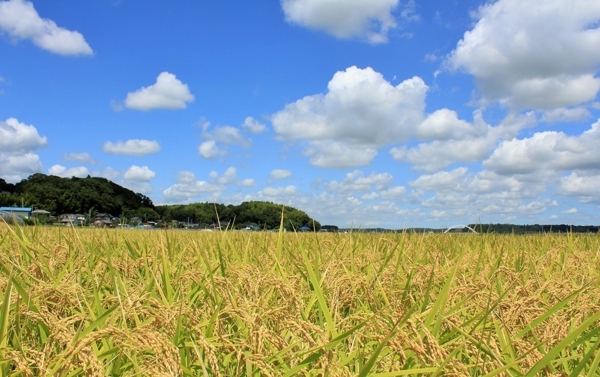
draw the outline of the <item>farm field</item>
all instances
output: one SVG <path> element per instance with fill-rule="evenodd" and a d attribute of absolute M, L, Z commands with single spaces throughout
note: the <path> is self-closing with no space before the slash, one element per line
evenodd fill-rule
<path fill-rule="evenodd" d="M 485 234 L 365 234 L 162 231 L 25 227 L 0 226 L 0 376 L 380 376 L 589 376 L 600 375 L 600 235 L 559 234 L 520 236 Z"/>

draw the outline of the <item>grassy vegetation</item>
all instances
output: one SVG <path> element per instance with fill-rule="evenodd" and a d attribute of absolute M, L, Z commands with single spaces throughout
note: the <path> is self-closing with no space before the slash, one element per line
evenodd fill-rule
<path fill-rule="evenodd" d="M 351 234 L 320 234 L 107 230 L 0 226 L 0 376 L 146 375 L 151 376 L 367 376 L 390 377 L 408 375 L 439 376 L 591 376 L 600 374 L 600 237 L 596 235 L 548 235 L 526 236 L 489 235 Z"/>

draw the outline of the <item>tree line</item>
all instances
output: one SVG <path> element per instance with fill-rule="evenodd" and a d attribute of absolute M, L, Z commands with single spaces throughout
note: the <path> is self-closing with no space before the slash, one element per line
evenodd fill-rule
<path fill-rule="evenodd" d="M 85 214 L 107 213 L 116 216 L 134 217 L 135 216 L 155 220 L 159 218 L 156 208 L 150 198 L 142 194 L 134 192 L 104 178 L 96 177 L 79 178 L 75 177 L 65 178 L 37 173 L 15 184 L 6 183 L 3 179 L 0 179 L 0 206 L 24 206 L 48 211 L 55 215 L 72 213 Z"/>
<path fill-rule="evenodd" d="M 271 202 L 258 201 L 244 202 L 239 205 L 229 205 L 210 203 L 196 203 L 184 205 L 165 205 L 155 207 L 164 223 L 174 220 L 185 223 L 206 224 L 218 224 L 238 228 L 250 225 L 262 229 L 274 229 L 279 227 L 283 210 L 283 217 L 284 227 L 289 230 L 298 229 L 305 226 L 312 230 L 320 230 L 321 226 L 319 222 L 310 217 L 304 212 L 293 207 L 276 204 Z"/>
<path fill-rule="evenodd" d="M 212 203 L 197 203 L 182 205 L 167 205 L 155 206 L 150 198 L 142 194 L 134 192 L 107 179 L 98 177 L 73 178 L 65 178 L 37 173 L 15 184 L 8 183 L 0 177 L 0 206 L 24 206 L 48 211 L 57 216 L 61 214 L 76 213 L 92 217 L 98 213 L 106 213 L 128 219 L 136 217 L 149 221 L 159 221 L 164 224 L 172 224 L 174 220 L 181 223 L 191 223 L 205 225 L 217 224 L 241 227 L 248 225 L 262 229 L 273 229 L 279 227 L 283 208 L 285 229 L 294 230 L 305 226 L 312 230 L 319 230 L 321 226 L 319 222 L 311 218 L 304 212 L 295 208 L 268 202 L 244 202 L 239 205 L 228 205 Z"/>

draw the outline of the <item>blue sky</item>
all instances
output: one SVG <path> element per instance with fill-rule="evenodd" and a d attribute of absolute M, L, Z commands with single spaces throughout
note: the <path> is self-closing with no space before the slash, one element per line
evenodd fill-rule
<path fill-rule="evenodd" d="M 237 204 L 250 200 L 264 200 L 298 207 L 324 224 L 371 227 L 450 226 L 463 223 L 600 224 L 600 3 L 595 0 L 402 1 L 398 0 L 165 1 L 117 0 L 82 1 L 68 0 L 43 1 L 5 0 L 0 1 L 0 177 L 15 183 L 37 172 L 67 177 L 102 176 L 150 197 L 157 204 L 212 202 Z"/>

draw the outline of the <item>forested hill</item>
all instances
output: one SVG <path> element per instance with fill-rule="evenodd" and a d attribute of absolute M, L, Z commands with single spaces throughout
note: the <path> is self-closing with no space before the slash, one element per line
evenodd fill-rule
<path fill-rule="evenodd" d="M 250 202 L 244 202 L 239 205 L 229 205 L 209 203 L 196 203 L 185 205 L 173 205 L 157 206 L 156 210 L 164 221 L 177 220 L 177 221 L 204 224 L 211 224 L 219 222 L 223 223 L 234 222 L 236 227 L 241 227 L 249 224 L 257 226 L 262 229 L 271 229 L 279 227 L 281 221 L 282 205 L 269 202 L 254 201 Z M 305 226 L 312 230 L 314 229 L 319 230 L 321 226 L 319 222 L 308 216 L 305 212 L 289 206 L 284 206 L 284 227 L 291 230 L 300 228 Z"/>
<path fill-rule="evenodd" d="M 239 205 L 229 205 L 209 203 L 198 203 L 183 205 L 171 205 L 155 206 L 148 197 L 125 188 L 104 178 L 95 177 L 79 178 L 65 178 L 41 174 L 35 174 L 16 184 L 9 184 L 0 178 L 0 206 L 24 206 L 49 211 L 54 215 L 70 213 L 88 214 L 107 213 L 115 216 L 138 217 L 154 221 L 159 219 L 168 224 L 173 220 L 198 224 L 233 223 L 238 227 L 249 224 L 263 228 L 273 229 L 280 225 L 282 209 L 282 205 L 266 202 L 245 202 Z M 310 229 L 320 229 L 320 224 L 302 211 L 292 207 L 284 206 L 284 219 L 285 227 L 291 230 L 306 226 Z"/>
<path fill-rule="evenodd" d="M 77 213 L 84 214 L 107 213 L 117 217 L 123 215 L 127 217 L 140 216 L 149 219 L 157 219 L 158 215 L 151 200 L 146 196 L 132 191 L 106 179 L 97 177 L 77 178 L 65 178 L 37 173 L 16 184 L 8 184 L 0 178 L 0 206 L 24 206 L 50 211 L 54 216 L 66 213 Z"/>

